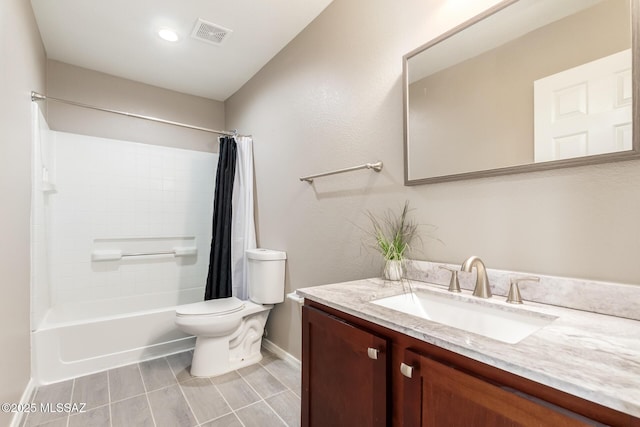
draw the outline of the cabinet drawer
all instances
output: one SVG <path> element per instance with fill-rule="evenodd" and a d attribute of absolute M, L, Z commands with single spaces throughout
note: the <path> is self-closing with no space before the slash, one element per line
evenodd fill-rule
<path fill-rule="evenodd" d="M 568 427 L 605 426 L 601 424 L 510 388 L 501 386 L 409 350 L 405 350 L 406 363 L 404 372 L 405 426 L 439 427 L 443 426 L 454 427 L 530 427 Z"/>

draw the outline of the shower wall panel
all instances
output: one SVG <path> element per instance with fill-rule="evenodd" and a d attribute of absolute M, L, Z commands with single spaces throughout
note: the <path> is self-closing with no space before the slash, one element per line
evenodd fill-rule
<path fill-rule="evenodd" d="M 204 288 L 208 263 L 212 221 L 213 191 L 218 154 L 57 132 L 51 132 L 55 150 L 55 176 L 51 179 L 56 191 L 49 195 L 50 232 L 51 302 L 52 306 L 99 300 Z M 177 257 L 170 255 L 139 256 L 107 261 L 93 261 L 92 254 L 101 251 L 120 251 L 127 253 L 172 251 L 176 247 L 195 247 L 198 254 Z"/>
<path fill-rule="evenodd" d="M 30 309 L 31 317 L 31 330 L 35 329 L 43 320 L 51 305 L 50 288 L 51 284 L 49 270 L 50 238 L 50 223 L 47 210 L 51 187 L 49 181 L 50 175 L 53 171 L 53 166 L 51 132 L 38 103 L 32 103 L 32 169 L 31 216 L 31 260 L 31 305 Z"/>

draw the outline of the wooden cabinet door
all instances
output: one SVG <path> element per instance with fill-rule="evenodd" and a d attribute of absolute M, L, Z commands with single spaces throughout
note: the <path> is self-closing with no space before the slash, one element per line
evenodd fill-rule
<path fill-rule="evenodd" d="M 303 306 L 302 388 L 302 427 L 331 427 L 384 426 L 388 425 L 388 390 L 389 358 L 387 357 L 388 341 L 371 333 L 311 307 Z"/>
<path fill-rule="evenodd" d="M 511 389 L 504 388 L 462 371 L 406 349 L 404 356 L 403 389 L 404 397 L 403 407 L 405 427 L 525 427 L 552 427 L 597 426 L 602 425 L 579 416 Z"/>

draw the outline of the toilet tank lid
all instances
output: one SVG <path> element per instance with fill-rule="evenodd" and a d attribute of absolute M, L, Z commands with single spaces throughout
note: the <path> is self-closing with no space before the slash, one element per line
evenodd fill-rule
<path fill-rule="evenodd" d="M 189 304 L 181 305 L 176 307 L 176 313 L 179 315 L 220 315 L 227 314 L 241 310 L 244 306 L 244 302 L 235 297 L 215 299 Z"/>
<path fill-rule="evenodd" d="M 281 260 L 286 259 L 286 252 L 275 250 L 259 248 L 254 249 L 248 249 L 245 251 L 247 258 L 251 259 L 260 260 Z"/>

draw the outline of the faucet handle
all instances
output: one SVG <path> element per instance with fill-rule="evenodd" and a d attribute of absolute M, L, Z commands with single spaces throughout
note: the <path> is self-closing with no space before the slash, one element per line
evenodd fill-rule
<path fill-rule="evenodd" d="M 523 302 L 520 292 L 518 284 L 524 281 L 530 281 L 539 282 L 540 278 L 536 276 L 521 276 L 519 277 L 514 277 L 510 278 L 510 287 L 506 302 L 514 304 L 522 304 Z"/>
<path fill-rule="evenodd" d="M 458 270 L 451 268 L 447 266 L 442 266 L 442 265 L 438 268 L 450 271 L 452 273 L 451 276 L 448 291 L 450 292 L 454 292 L 458 293 L 462 291 L 461 290 L 459 283 L 458 274 Z"/>

